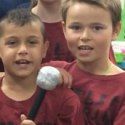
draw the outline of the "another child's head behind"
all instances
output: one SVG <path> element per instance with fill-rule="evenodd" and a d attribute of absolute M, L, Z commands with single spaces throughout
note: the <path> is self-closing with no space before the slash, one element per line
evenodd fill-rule
<path fill-rule="evenodd" d="M 40 3 L 40 4 L 44 3 L 47 4 L 51 4 L 52 2 L 52 4 L 56 2 L 61 2 L 61 0 L 31 0 L 31 6 L 30 7 L 32 8 L 36 6 L 36 5 Z"/>
<path fill-rule="evenodd" d="M 69 49 L 79 62 L 83 62 L 80 64 L 100 64 L 104 66 L 105 65 L 109 62 L 110 62 L 109 57 L 109 53 L 111 41 L 116 39 L 118 34 L 120 30 L 121 10 L 121 5 L 120 0 L 64 0 L 62 4 L 62 13 L 63 21 L 64 31 Z"/>
<path fill-rule="evenodd" d="M 4 65 L 5 73 L 10 75 L 22 77 L 33 76 L 37 75 L 38 70 L 40 67 L 40 63 L 41 65 L 42 58 L 44 58 L 46 54 L 48 43 L 49 42 L 46 42 L 44 26 L 41 22 L 39 18 L 35 15 L 25 9 L 17 9 L 8 13 L 0 22 L 0 56 L 2 60 Z"/>

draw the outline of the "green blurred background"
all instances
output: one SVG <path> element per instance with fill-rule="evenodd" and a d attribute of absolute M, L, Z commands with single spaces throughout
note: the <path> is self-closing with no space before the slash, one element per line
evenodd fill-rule
<path fill-rule="evenodd" d="M 121 27 L 121 31 L 116 41 L 113 41 L 112 44 L 115 57 L 117 65 L 123 69 L 125 69 L 125 0 L 121 0 L 122 6 L 122 15 L 121 22 L 122 26 Z"/>

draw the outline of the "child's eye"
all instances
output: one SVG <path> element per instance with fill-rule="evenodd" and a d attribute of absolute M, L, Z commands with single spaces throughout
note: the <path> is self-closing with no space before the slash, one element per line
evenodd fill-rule
<path fill-rule="evenodd" d="M 68 27 L 71 29 L 77 31 L 81 29 L 81 26 L 77 25 L 72 25 Z"/>
<path fill-rule="evenodd" d="M 38 41 L 34 39 L 32 39 L 28 40 L 28 43 L 31 44 L 37 44 L 38 42 Z"/>
<path fill-rule="evenodd" d="M 35 44 L 38 43 L 34 40 L 30 40 L 29 43 L 31 44 Z"/>
<path fill-rule="evenodd" d="M 33 47 L 37 45 L 39 42 L 37 39 L 31 39 L 27 40 L 27 43 L 28 45 Z"/>
<path fill-rule="evenodd" d="M 100 31 L 104 29 L 104 27 L 99 25 L 95 25 L 97 26 L 92 26 L 92 30 L 95 32 L 96 32 Z"/>
<path fill-rule="evenodd" d="M 7 42 L 6 40 L 6 45 L 12 46 L 18 43 L 17 42 L 16 40 L 8 40 Z"/>

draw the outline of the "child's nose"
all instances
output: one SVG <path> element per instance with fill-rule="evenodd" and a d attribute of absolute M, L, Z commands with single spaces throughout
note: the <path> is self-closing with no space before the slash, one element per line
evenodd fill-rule
<path fill-rule="evenodd" d="M 91 37 L 90 38 L 90 33 L 89 29 L 85 28 L 82 32 L 80 38 L 81 41 L 85 42 L 89 41 Z"/>
<path fill-rule="evenodd" d="M 21 44 L 23 45 L 20 45 L 18 52 L 18 54 L 22 55 L 26 55 L 28 52 L 27 46 L 25 44 Z"/>

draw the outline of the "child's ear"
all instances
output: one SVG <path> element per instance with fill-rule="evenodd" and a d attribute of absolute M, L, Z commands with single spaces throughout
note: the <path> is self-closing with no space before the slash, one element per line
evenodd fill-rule
<path fill-rule="evenodd" d="M 63 32 L 66 39 L 66 25 L 64 21 L 62 21 L 62 24 Z"/>
<path fill-rule="evenodd" d="M 116 40 L 120 32 L 121 28 L 121 22 L 118 22 L 114 28 L 113 26 L 113 34 L 112 41 Z"/>
<path fill-rule="evenodd" d="M 49 47 L 49 42 L 50 41 L 46 40 L 44 42 L 44 47 L 43 54 L 43 58 L 47 57 L 46 56 L 47 51 Z"/>

